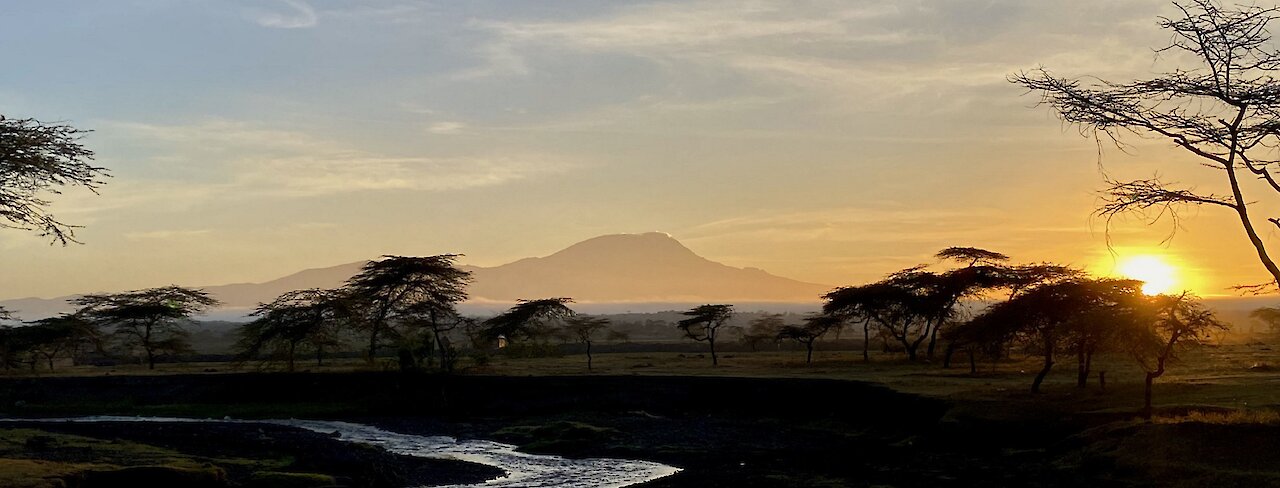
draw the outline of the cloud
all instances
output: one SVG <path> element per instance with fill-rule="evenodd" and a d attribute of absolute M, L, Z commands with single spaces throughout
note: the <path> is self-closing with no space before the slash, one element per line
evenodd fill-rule
<path fill-rule="evenodd" d="M 453 121 L 443 121 L 433 123 L 427 126 L 425 130 L 427 132 L 435 134 L 454 134 L 462 131 L 468 126 L 465 123 Z"/>
<path fill-rule="evenodd" d="M 153 179 L 146 183 L 134 182 L 135 189 L 116 204 L 153 203 L 158 194 L 182 199 L 207 198 L 216 195 L 249 195 L 286 197 L 315 196 L 370 191 L 449 191 L 500 185 L 541 175 L 562 173 L 577 166 L 563 159 L 537 154 L 492 156 L 484 155 L 441 157 L 425 156 L 394 156 L 364 149 L 333 139 L 295 130 L 274 128 L 252 123 L 224 120 L 215 120 L 202 123 L 185 125 L 160 125 L 117 121 L 107 125 L 130 140 L 147 141 L 156 158 L 191 170 L 190 181 Z M 182 188 L 177 193 L 169 188 Z"/>
<path fill-rule="evenodd" d="M 263 27 L 289 29 L 315 27 L 318 23 L 319 17 L 315 9 L 303 0 L 280 0 L 284 7 L 285 12 L 277 10 L 266 10 L 259 8 L 252 8 L 245 10 L 244 14 L 247 19 Z"/>
<path fill-rule="evenodd" d="M 557 161 L 534 158 L 488 158 L 480 157 L 458 158 L 402 158 L 378 157 L 357 153 L 256 160 L 247 160 L 235 174 L 236 186 L 254 188 L 263 192 L 295 196 L 314 196 L 354 192 L 395 190 L 438 191 L 459 190 L 499 185 L 533 177 L 537 175 L 565 171 L 568 166 Z"/>

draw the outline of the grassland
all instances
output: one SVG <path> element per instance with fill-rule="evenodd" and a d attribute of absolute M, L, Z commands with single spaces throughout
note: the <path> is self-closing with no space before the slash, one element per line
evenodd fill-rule
<path fill-rule="evenodd" d="M 0 412 L 13 415 L 119 414 L 260 417 L 349 418 L 402 431 L 500 439 L 540 452 L 649 459 L 686 468 L 680 475 L 652 483 L 653 487 L 710 486 L 970 486 L 1187 486 L 1280 486 L 1280 374 L 1272 347 L 1280 338 L 1261 337 L 1189 351 L 1156 384 L 1157 417 L 1148 423 L 1134 416 L 1141 405 L 1141 368 L 1125 355 L 1097 357 L 1088 388 L 1076 388 L 1074 357 L 1060 358 L 1041 395 L 1028 392 L 1041 358 L 1030 356 L 980 364 L 972 375 L 964 358 L 948 370 L 935 363 L 908 363 L 896 354 L 877 352 L 865 363 L 856 351 L 818 351 L 809 365 L 800 351 L 726 352 L 716 368 L 704 353 L 636 352 L 597 354 L 590 372 L 582 355 L 534 358 L 491 357 L 481 365 L 467 358 L 457 376 L 401 375 L 387 362 L 340 361 L 294 373 L 221 363 L 166 364 L 155 370 L 82 367 L 0 380 Z M 35 462 L 9 452 L 0 456 L 7 463 Z M 1098 385 L 1096 371 L 1106 371 L 1106 389 Z"/>

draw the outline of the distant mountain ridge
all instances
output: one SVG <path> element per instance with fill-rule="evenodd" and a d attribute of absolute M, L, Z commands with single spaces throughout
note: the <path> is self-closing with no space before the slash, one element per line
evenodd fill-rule
<path fill-rule="evenodd" d="M 640 234 L 619 234 L 599 236 L 572 245 L 549 256 L 526 258 L 495 267 L 459 266 L 473 273 L 474 282 L 468 290 L 474 302 L 512 302 L 518 299 L 566 296 L 581 302 L 651 303 L 656 302 L 815 302 L 832 287 L 775 276 L 757 268 L 737 268 L 703 258 L 666 233 L 651 232 Z M 242 283 L 202 287 L 230 309 L 248 309 L 290 290 L 309 288 L 335 288 L 360 271 L 363 261 L 322 268 L 310 269 L 262 283 Z M 28 320 L 68 312 L 67 297 L 50 299 L 32 298 L 0 301 L 1 305 Z"/>

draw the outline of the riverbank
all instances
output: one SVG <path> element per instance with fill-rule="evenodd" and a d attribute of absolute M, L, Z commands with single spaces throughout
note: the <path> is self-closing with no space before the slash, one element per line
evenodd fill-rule
<path fill-rule="evenodd" d="M 0 425 L 0 481 L 0 486 L 37 488 L 67 486 L 86 488 L 121 486 L 140 488 L 155 486 L 213 487 L 234 486 L 259 487 L 299 487 L 340 486 L 375 488 L 475 483 L 503 475 L 499 469 L 468 462 L 420 458 L 390 453 L 385 450 L 352 444 L 328 435 L 288 427 L 264 424 L 131 422 L 37 422 L 7 421 Z"/>

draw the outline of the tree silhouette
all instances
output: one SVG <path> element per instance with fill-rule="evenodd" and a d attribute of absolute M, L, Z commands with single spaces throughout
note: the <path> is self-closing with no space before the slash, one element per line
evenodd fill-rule
<path fill-rule="evenodd" d="M 91 322 L 75 314 L 67 314 L 35 321 L 21 329 L 29 342 L 31 353 L 44 359 L 50 372 L 54 370 L 54 363 L 57 358 L 64 357 L 74 360 L 86 346 L 102 350 L 102 343 L 98 328 Z"/>
<path fill-rule="evenodd" d="M 759 345 L 766 341 L 777 343 L 779 333 L 785 325 L 782 314 L 766 314 L 751 321 L 742 335 L 742 342 L 748 345 L 752 352 L 757 351 Z"/>
<path fill-rule="evenodd" d="M 111 294 L 93 294 L 70 300 L 81 308 L 76 314 L 98 325 L 113 328 L 114 334 L 126 348 L 142 348 L 149 369 L 153 369 L 158 355 L 179 353 L 189 351 L 188 334 L 182 327 L 194 316 L 220 303 L 204 291 L 176 286 L 169 286 Z"/>
<path fill-rule="evenodd" d="M 811 364 L 814 346 L 815 342 L 832 329 L 840 327 L 844 321 L 843 317 L 836 315 L 819 314 L 806 317 L 804 325 L 788 325 L 781 328 L 777 335 L 778 339 L 790 339 L 806 346 L 806 364 Z"/>
<path fill-rule="evenodd" d="M 1043 284 L 1028 290 L 1012 299 L 992 305 L 970 323 L 975 330 L 968 333 L 981 337 L 1005 338 L 1015 334 L 1021 335 L 1031 344 L 1040 348 L 1044 364 L 1033 381 L 1031 392 L 1039 393 L 1041 385 L 1055 363 L 1055 354 L 1063 343 L 1074 335 L 1079 336 L 1081 328 L 1096 326 L 1101 322 L 1114 325 L 1126 321 L 1133 312 L 1128 308 L 1140 303 L 1142 282 L 1135 280 L 1103 278 L 1098 279 L 1081 278 L 1065 281 Z"/>
<path fill-rule="evenodd" d="M 608 328 L 610 322 L 608 318 L 582 315 L 576 315 L 565 318 L 564 331 L 572 338 L 585 345 L 587 358 L 587 365 L 589 372 L 592 368 L 593 359 L 592 354 L 592 345 L 596 336 L 599 332 Z"/>
<path fill-rule="evenodd" d="M 466 286 L 471 282 L 471 273 L 454 267 L 459 254 L 445 254 L 425 257 L 393 256 L 388 254 L 379 260 L 367 262 L 358 274 L 347 281 L 344 290 L 363 311 L 359 324 L 365 329 L 369 337 L 367 360 L 372 362 L 376 356 L 382 336 L 392 332 L 395 321 L 409 312 L 421 312 L 425 306 L 435 310 L 452 311 L 457 303 L 467 299 Z"/>
<path fill-rule="evenodd" d="M 109 175 L 106 169 L 92 165 L 93 153 L 79 143 L 86 131 L 62 124 L 46 124 L 33 119 L 12 119 L 0 115 L 0 228 L 12 228 L 33 231 L 63 245 L 74 241 L 74 226 L 61 222 L 45 209 L 51 202 L 46 198 L 61 193 L 62 187 L 79 186 L 95 192 Z"/>
<path fill-rule="evenodd" d="M 1179 69 L 1149 79 L 1120 83 L 1091 78 L 1087 80 L 1054 77 L 1045 67 L 1012 75 L 1009 80 L 1041 95 L 1041 103 L 1050 106 L 1064 121 L 1078 126 L 1084 135 L 1092 135 L 1100 146 L 1103 137 L 1122 146 L 1121 135 L 1126 132 L 1163 139 L 1199 159 L 1203 166 L 1219 170 L 1228 190 L 1222 194 L 1183 189 L 1157 178 L 1109 182 L 1097 213 L 1106 218 L 1133 211 L 1156 220 L 1168 214 L 1177 230 L 1178 209 L 1187 205 L 1221 207 L 1233 211 L 1261 263 L 1272 277 L 1270 284 L 1280 286 L 1280 270 L 1258 232 L 1250 208 L 1257 198 L 1248 198 L 1239 178 L 1250 175 L 1264 181 L 1271 192 L 1280 193 L 1280 184 L 1271 171 L 1278 162 L 1272 151 L 1280 141 L 1280 90 L 1276 89 L 1275 77 L 1280 68 L 1280 51 L 1270 47 L 1269 23 L 1277 17 L 1278 8 L 1243 5 L 1225 8 L 1216 0 L 1195 0 L 1175 4 L 1183 16 L 1177 19 L 1159 18 L 1159 26 L 1172 32 L 1171 44 L 1156 52 L 1186 53 L 1197 59 L 1198 65 Z M 1280 219 L 1272 217 L 1265 219 L 1280 228 Z"/>
<path fill-rule="evenodd" d="M 1154 381 L 1165 373 L 1167 364 L 1175 358 L 1179 348 L 1203 343 L 1213 332 L 1225 330 L 1229 327 L 1216 318 L 1212 311 L 1207 310 L 1196 297 L 1185 292 L 1176 296 L 1163 295 L 1152 298 L 1153 317 L 1128 329 L 1130 333 L 1128 342 L 1135 358 L 1145 370 L 1143 417 L 1150 419 L 1152 412 L 1152 391 Z"/>
<path fill-rule="evenodd" d="M 345 298 L 338 290 L 304 289 L 284 293 L 271 302 L 261 304 L 249 315 L 257 318 L 239 328 L 237 348 L 242 359 L 249 360 L 268 352 L 285 358 L 288 371 L 294 371 L 298 346 L 309 346 L 314 350 L 318 364 L 322 362 L 324 348 L 338 345 L 337 330 L 340 321 L 347 317 L 348 313 L 344 303 Z"/>
<path fill-rule="evenodd" d="M 1262 322 L 1266 325 L 1271 332 L 1280 331 L 1280 307 L 1260 307 L 1250 312 L 1249 317 Z"/>
<path fill-rule="evenodd" d="M 873 320 L 878 320 L 892 305 L 892 301 L 897 294 L 896 289 L 886 283 L 877 283 L 867 285 L 836 288 L 821 297 L 825 300 L 822 311 L 824 315 L 838 315 L 843 316 L 845 322 L 861 322 L 863 333 L 863 342 L 862 355 L 864 361 L 869 361 L 869 353 L 870 331 Z"/>
<path fill-rule="evenodd" d="M 971 247 L 949 247 L 939 252 L 935 255 L 936 259 L 953 261 L 964 264 L 968 267 L 976 266 L 980 264 L 992 266 L 999 265 L 1009 260 L 1009 257 L 1000 253 L 983 249 Z"/>
<path fill-rule="evenodd" d="M 561 297 L 531 300 L 520 300 L 512 307 L 503 313 L 482 322 L 485 338 L 491 342 L 503 336 L 509 340 L 530 339 L 549 336 L 551 326 L 551 322 L 573 316 L 575 312 L 566 305 L 574 301 L 570 298 Z"/>
<path fill-rule="evenodd" d="M 718 365 L 718 359 L 715 344 L 719 331 L 732 316 L 734 312 L 732 305 L 722 304 L 705 304 L 681 313 L 688 319 L 679 320 L 677 326 L 687 338 L 701 342 L 707 342 L 709 345 L 713 366 Z"/>

